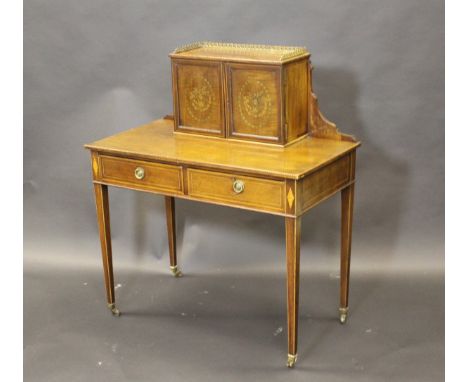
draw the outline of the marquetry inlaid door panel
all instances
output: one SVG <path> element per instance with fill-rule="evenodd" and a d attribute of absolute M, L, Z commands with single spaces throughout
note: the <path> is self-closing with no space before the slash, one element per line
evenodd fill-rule
<path fill-rule="evenodd" d="M 215 135 L 224 136 L 224 117 L 222 95 L 221 64 L 217 63 L 193 63 L 189 61 L 182 62 L 178 61 L 173 63 L 174 79 L 174 103 L 176 119 L 176 130 Z"/>
<path fill-rule="evenodd" d="M 236 65 L 232 64 L 227 66 L 227 76 L 228 136 L 233 138 L 259 140 L 277 142 L 282 140 L 280 127 L 281 121 L 281 110 L 279 97 L 280 79 L 280 69 L 274 66 L 242 65 Z"/>

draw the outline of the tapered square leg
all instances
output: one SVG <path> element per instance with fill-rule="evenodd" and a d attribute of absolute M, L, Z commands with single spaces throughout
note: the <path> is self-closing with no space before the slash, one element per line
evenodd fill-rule
<path fill-rule="evenodd" d="M 297 359 L 298 320 L 299 285 L 300 257 L 301 218 L 297 217 L 291 218 L 286 216 L 285 220 L 286 232 L 286 250 L 287 272 L 287 305 L 288 327 L 288 354 L 287 367 L 293 367 Z"/>
<path fill-rule="evenodd" d="M 114 282 L 113 271 L 111 242 L 110 225 L 109 212 L 108 189 L 107 185 L 94 184 L 95 197 L 97 214 L 97 219 L 99 228 L 104 276 L 107 301 L 108 306 L 114 316 L 119 316 L 120 312 L 115 305 Z"/>
<path fill-rule="evenodd" d="M 170 267 L 171 271 L 175 277 L 179 277 L 183 275 L 182 274 L 179 268 L 177 263 L 176 246 L 176 238 L 175 215 L 175 202 L 174 197 L 165 196 L 166 218 L 167 224 L 168 242 L 170 262 Z"/>
<path fill-rule="evenodd" d="M 341 231 L 341 253 L 340 276 L 340 306 L 339 311 L 340 317 L 340 321 L 343 325 L 346 322 L 348 314 L 348 306 L 350 266 L 351 251 L 352 231 L 353 210 L 354 198 L 354 184 L 352 184 L 341 191 L 342 214 Z"/>

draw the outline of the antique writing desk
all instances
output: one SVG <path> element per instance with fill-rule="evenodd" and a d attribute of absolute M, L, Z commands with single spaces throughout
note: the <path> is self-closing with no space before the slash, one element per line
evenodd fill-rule
<path fill-rule="evenodd" d="M 116 317 L 120 314 L 115 304 L 108 196 L 108 185 L 164 195 L 165 200 L 171 272 L 176 276 L 181 276 L 176 257 L 175 198 L 181 198 L 251 210 L 285 217 L 288 332 L 288 366 L 292 368 L 297 358 L 297 344 L 301 216 L 317 204 L 340 191 L 342 207 L 341 240 L 341 268 L 339 318 L 342 324 L 346 321 L 348 310 L 348 297 L 356 148 L 361 144 L 352 137 L 340 133 L 334 124 L 325 119 L 318 109 L 317 100 L 310 86 L 308 96 L 308 133 L 290 145 L 277 145 L 174 132 L 174 116 L 169 116 L 84 146 L 91 151 L 92 170 L 108 306 Z"/>

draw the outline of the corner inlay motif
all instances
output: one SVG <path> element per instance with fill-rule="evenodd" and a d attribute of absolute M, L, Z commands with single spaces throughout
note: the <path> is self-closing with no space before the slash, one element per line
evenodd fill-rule
<path fill-rule="evenodd" d="M 287 199 L 289 207 L 290 208 L 292 208 L 295 198 L 291 188 L 289 188 L 288 195 L 287 194 Z"/>

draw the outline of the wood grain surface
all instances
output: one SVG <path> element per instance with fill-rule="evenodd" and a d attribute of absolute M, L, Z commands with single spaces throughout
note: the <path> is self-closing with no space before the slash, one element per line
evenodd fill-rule
<path fill-rule="evenodd" d="M 227 171 L 235 171 L 280 178 L 299 179 L 359 147 L 360 142 L 337 141 L 330 139 L 323 139 L 308 137 L 284 148 L 258 143 L 232 141 L 208 137 L 202 137 L 186 134 L 174 134 L 172 121 L 168 119 L 161 119 L 85 145 L 89 149 L 97 152 L 143 160 L 199 166 L 205 168 Z"/>

